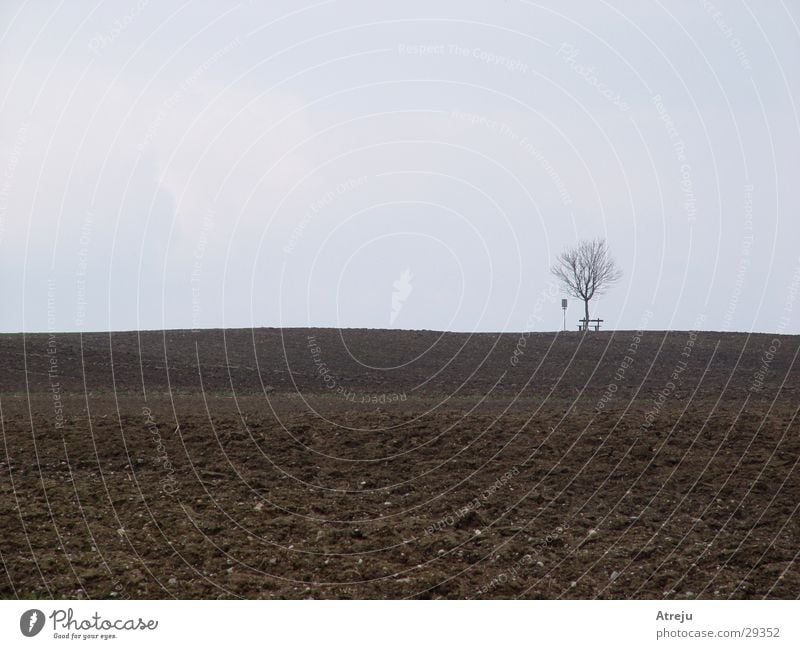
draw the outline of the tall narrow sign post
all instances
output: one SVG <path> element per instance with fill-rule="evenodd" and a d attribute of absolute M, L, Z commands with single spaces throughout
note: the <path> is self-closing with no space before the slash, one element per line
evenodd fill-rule
<path fill-rule="evenodd" d="M 566 331 L 566 319 L 567 303 L 568 303 L 567 299 L 562 299 L 563 321 L 563 330 Z"/>

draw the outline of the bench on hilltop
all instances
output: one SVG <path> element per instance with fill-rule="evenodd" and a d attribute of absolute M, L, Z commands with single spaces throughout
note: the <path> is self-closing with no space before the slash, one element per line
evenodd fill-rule
<path fill-rule="evenodd" d="M 590 322 L 592 327 L 593 325 L 594 331 L 599 331 L 600 327 L 600 323 L 605 321 L 602 319 L 589 319 L 588 322 L 585 318 L 579 320 L 578 325 L 578 331 L 588 331 L 589 324 Z"/>

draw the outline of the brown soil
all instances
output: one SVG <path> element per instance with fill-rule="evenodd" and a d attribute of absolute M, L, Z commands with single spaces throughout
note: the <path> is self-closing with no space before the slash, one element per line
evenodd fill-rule
<path fill-rule="evenodd" d="M 800 596 L 800 426 L 797 422 L 800 337 L 735 334 L 645 332 L 634 353 L 635 332 L 481 335 L 351 330 L 241 330 L 74 335 L 0 336 L 0 414 L 4 442 L 0 455 L 0 596 L 76 598 L 794 598 Z"/>

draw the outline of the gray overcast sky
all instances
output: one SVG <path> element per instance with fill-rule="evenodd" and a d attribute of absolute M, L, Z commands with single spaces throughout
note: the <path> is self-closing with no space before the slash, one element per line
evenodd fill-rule
<path fill-rule="evenodd" d="M 593 309 L 612 328 L 691 329 L 800 332 L 800 104 L 800 7 L 797 2 L 684 1 L 546 2 L 454 0 L 279 2 L 130 2 L 2 2 L 0 17 L 0 331 L 23 331 L 275 326 L 385 327 L 488 331 L 561 328 L 560 295 L 548 272 L 555 255 L 581 237 L 605 236 L 626 275 Z M 572 330 L 582 311 L 573 299 L 567 318 Z"/>

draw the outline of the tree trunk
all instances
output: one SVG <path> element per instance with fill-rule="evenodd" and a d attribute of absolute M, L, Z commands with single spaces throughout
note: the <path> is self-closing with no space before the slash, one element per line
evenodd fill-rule
<path fill-rule="evenodd" d="M 585 303 L 585 319 L 584 330 L 587 331 L 589 330 L 589 301 L 588 299 L 584 301 Z"/>

